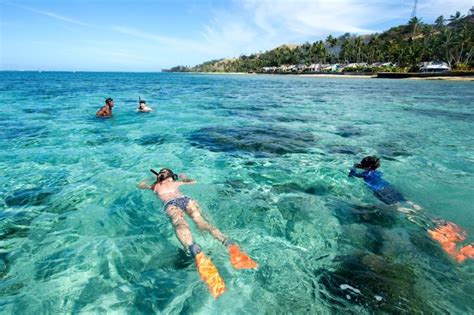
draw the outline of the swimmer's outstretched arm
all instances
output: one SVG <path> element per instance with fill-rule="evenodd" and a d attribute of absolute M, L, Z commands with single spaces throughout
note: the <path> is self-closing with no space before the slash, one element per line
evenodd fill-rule
<path fill-rule="evenodd" d="M 356 169 L 356 168 L 355 164 L 350 170 L 349 175 L 347 176 L 352 177 L 363 177 L 363 172 L 358 173 Z"/>
<path fill-rule="evenodd" d="M 143 189 L 151 189 L 151 185 L 148 184 L 148 180 L 144 179 L 146 180 L 142 180 L 138 185 L 138 188 Z"/>
<path fill-rule="evenodd" d="M 190 179 L 184 174 L 180 174 L 179 177 L 180 181 L 181 180 L 180 184 L 182 185 L 189 184 L 195 184 L 198 182 L 195 180 Z"/>

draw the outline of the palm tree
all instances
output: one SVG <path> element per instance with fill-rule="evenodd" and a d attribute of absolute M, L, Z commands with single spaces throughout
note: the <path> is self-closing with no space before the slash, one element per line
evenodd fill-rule
<path fill-rule="evenodd" d="M 361 37 L 359 36 L 354 39 L 354 49 L 356 53 L 356 58 L 355 58 L 358 63 L 362 61 L 362 56 L 361 52 L 364 45 L 364 44 Z"/>
<path fill-rule="evenodd" d="M 333 48 L 337 45 L 338 41 L 339 40 L 331 35 L 329 35 L 326 39 L 326 43 L 330 46 L 331 50 L 330 52 L 331 62 L 332 64 L 334 61 L 334 52 Z"/>
<path fill-rule="evenodd" d="M 460 15 L 462 14 L 458 11 L 454 14 L 456 15 L 451 15 L 449 21 L 451 22 L 455 22 L 465 17 L 464 15 Z"/>
<path fill-rule="evenodd" d="M 444 16 L 442 15 L 440 15 L 435 21 L 435 26 L 436 24 L 437 28 L 442 28 L 444 26 L 445 20 Z"/>
<path fill-rule="evenodd" d="M 351 57 L 351 53 L 352 47 L 350 40 L 346 40 L 342 45 L 341 56 L 341 60 L 345 61 L 344 62 L 344 63 L 348 63 Z"/>
<path fill-rule="evenodd" d="M 417 18 L 415 15 L 413 18 L 412 17 L 408 23 L 408 25 L 409 27 L 412 32 L 412 36 L 413 38 L 416 34 L 418 30 L 422 24 L 422 23 L 421 19 Z"/>
<path fill-rule="evenodd" d="M 376 36 L 372 37 L 367 46 L 367 58 L 370 63 L 382 61 L 380 58 L 380 46 L 381 42 L 379 36 L 375 35 Z"/>
<path fill-rule="evenodd" d="M 452 47 L 453 43 L 452 44 L 453 38 L 453 33 L 450 29 L 446 28 L 447 29 L 444 29 L 441 37 L 442 41 L 442 47 L 444 51 L 444 56 L 445 60 L 448 64 L 450 66 L 452 65 L 450 48 Z"/>

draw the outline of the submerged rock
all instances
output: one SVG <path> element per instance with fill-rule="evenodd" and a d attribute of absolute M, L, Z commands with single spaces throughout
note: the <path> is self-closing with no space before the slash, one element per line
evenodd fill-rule
<path fill-rule="evenodd" d="M 159 145 L 164 143 L 166 138 L 159 134 L 150 134 L 142 137 L 138 140 L 138 144 L 146 146 L 147 145 Z"/>
<path fill-rule="evenodd" d="M 46 138 L 48 134 L 45 126 L 26 125 L 21 123 L 17 123 L 13 124 L 6 122 L 8 123 L 2 123 L 1 125 L 6 127 L 0 129 L 0 139 L 11 140 L 18 139 L 25 140 L 32 140 L 42 138 Z"/>
<path fill-rule="evenodd" d="M 294 182 L 279 184 L 273 185 L 274 191 L 278 194 L 287 193 L 300 192 L 313 195 L 322 196 L 326 195 L 330 193 L 330 188 L 320 183 L 316 183 L 308 185 L 301 185 Z"/>
<path fill-rule="evenodd" d="M 419 115 L 427 116 L 434 118 L 442 118 L 459 121 L 463 121 L 470 122 L 474 121 L 474 114 L 470 113 L 453 111 L 448 110 L 434 109 L 424 109 L 407 107 L 403 110 Z"/>
<path fill-rule="evenodd" d="M 347 303 L 359 305 L 372 311 L 387 313 L 431 313 L 432 309 L 418 293 L 415 286 L 417 282 L 416 276 L 412 269 L 409 265 L 399 264 L 380 256 L 369 254 L 356 253 L 350 256 L 341 256 L 336 259 L 338 266 L 335 270 L 323 270 L 319 279 L 320 284 L 327 290 L 322 291 L 322 298 L 336 307 L 345 305 Z"/>
<path fill-rule="evenodd" d="M 405 146 L 394 141 L 389 141 L 391 142 L 386 142 L 380 143 L 377 147 L 378 154 L 389 160 L 392 160 L 397 157 L 404 157 L 411 156 L 411 155 L 408 150 Z"/>
<path fill-rule="evenodd" d="M 326 147 L 328 152 L 332 154 L 338 154 L 357 155 L 359 152 L 359 150 L 355 148 L 349 146 L 337 145 L 329 145 L 327 146 Z"/>
<path fill-rule="evenodd" d="M 397 221 L 397 211 L 391 207 L 383 205 L 358 205 L 336 200 L 332 206 L 335 212 L 335 215 L 342 225 L 355 223 L 375 225 L 387 228 L 395 225 Z"/>
<path fill-rule="evenodd" d="M 8 253 L 1 253 L 0 256 L 0 279 L 4 278 L 7 275 L 10 268 L 10 265 L 8 259 Z"/>
<path fill-rule="evenodd" d="M 355 126 L 340 126 L 342 127 L 338 127 L 337 130 L 336 134 L 342 137 L 348 138 L 346 137 L 352 137 L 361 135 L 361 129 Z"/>
<path fill-rule="evenodd" d="M 224 152 L 233 154 L 250 153 L 260 157 L 264 157 L 294 153 L 306 153 L 312 148 L 318 139 L 310 132 L 299 131 L 283 127 L 275 127 L 245 126 L 243 127 L 213 127 L 205 128 L 195 131 L 189 136 L 189 140 L 192 145 L 200 148 L 204 148 L 214 152 Z"/>
<path fill-rule="evenodd" d="M 39 188 L 32 188 L 30 189 L 25 189 L 14 191 L 11 195 L 6 197 L 5 200 L 6 205 L 10 207 L 17 206 L 26 206 L 24 205 L 33 206 L 37 206 L 42 205 L 48 201 L 48 199 L 55 193 L 51 190 Z"/>

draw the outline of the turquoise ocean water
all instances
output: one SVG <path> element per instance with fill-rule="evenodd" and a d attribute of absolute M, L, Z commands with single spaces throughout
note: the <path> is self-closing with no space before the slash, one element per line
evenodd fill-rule
<path fill-rule="evenodd" d="M 323 314 L 336 313 L 474 313 L 474 261 L 460 265 L 448 258 L 423 230 L 375 198 L 361 180 L 347 178 L 349 168 L 367 154 L 380 155 L 385 178 L 412 201 L 422 206 L 425 214 L 456 222 L 468 232 L 470 242 L 474 241 L 474 87 L 472 83 L 427 81 L 309 78 L 287 76 L 111 73 L 58 73 L 0 72 L 0 313 L 8 314 L 107 313 L 147 314 L 151 313 L 252 314 L 301 313 Z M 149 168 L 169 167 L 200 182 L 185 188 L 184 192 L 200 202 L 209 220 L 236 241 L 261 265 L 256 271 L 234 271 L 223 246 L 191 225 L 197 242 L 213 260 L 225 280 L 228 291 L 215 302 L 199 278 L 193 261 L 183 253 L 157 198 L 150 192 L 136 189 L 137 182 L 150 176 Z M 115 98 L 114 118 L 100 121 L 93 116 L 108 96 Z M 134 112 L 139 95 L 156 110 L 148 115 Z"/>

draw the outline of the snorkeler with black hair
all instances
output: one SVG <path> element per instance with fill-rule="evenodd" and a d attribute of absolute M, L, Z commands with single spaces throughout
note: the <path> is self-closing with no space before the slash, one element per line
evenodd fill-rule
<path fill-rule="evenodd" d="M 257 267 L 257 263 L 251 259 L 248 255 L 240 250 L 239 246 L 225 236 L 222 232 L 207 221 L 202 215 L 201 208 L 197 202 L 189 197 L 182 194 L 179 189 L 182 185 L 195 184 L 196 181 L 189 179 L 184 175 L 176 175 L 170 168 L 164 168 L 157 172 L 152 169 L 150 171 L 156 175 L 156 181 L 150 185 L 145 180 L 139 183 L 138 188 L 152 190 L 164 203 L 163 209 L 165 210 L 175 230 L 176 236 L 186 250 L 195 258 L 199 274 L 203 280 L 207 284 L 212 295 L 216 298 L 225 291 L 225 285 L 216 268 L 210 259 L 205 256 L 200 246 L 194 242 L 189 226 L 184 217 L 184 212 L 195 222 L 199 229 L 210 233 L 213 237 L 226 246 L 229 252 L 231 263 L 235 269 L 252 269 Z"/>
<path fill-rule="evenodd" d="M 110 97 L 105 100 L 105 105 L 103 106 L 97 111 L 96 116 L 96 117 L 101 118 L 108 118 L 112 117 L 112 109 L 114 106 L 114 100 Z"/>
<path fill-rule="evenodd" d="M 138 112 L 143 113 L 148 113 L 152 111 L 152 108 L 146 105 L 146 101 L 141 99 L 141 97 L 139 97 L 139 104 L 137 110 Z"/>
<path fill-rule="evenodd" d="M 377 198 L 386 204 L 396 206 L 397 210 L 406 214 L 409 220 L 427 231 L 431 238 L 436 241 L 442 246 L 443 250 L 459 262 L 462 262 L 468 258 L 474 259 L 474 248 L 472 244 L 466 245 L 459 249 L 457 247 L 457 243 L 463 242 L 466 238 L 466 233 L 454 223 L 430 219 L 420 213 L 421 207 L 408 200 L 389 183 L 382 178 L 382 172 L 377 170 L 380 166 L 380 159 L 375 156 L 367 156 L 361 160 L 361 162 L 354 165 L 349 172 L 349 177 L 357 177 L 362 178 L 372 191 Z M 356 168 L 363 169 L 363 172 L 358 172 Z M 417 222 L 421 219 L 422 223 Z"/>

